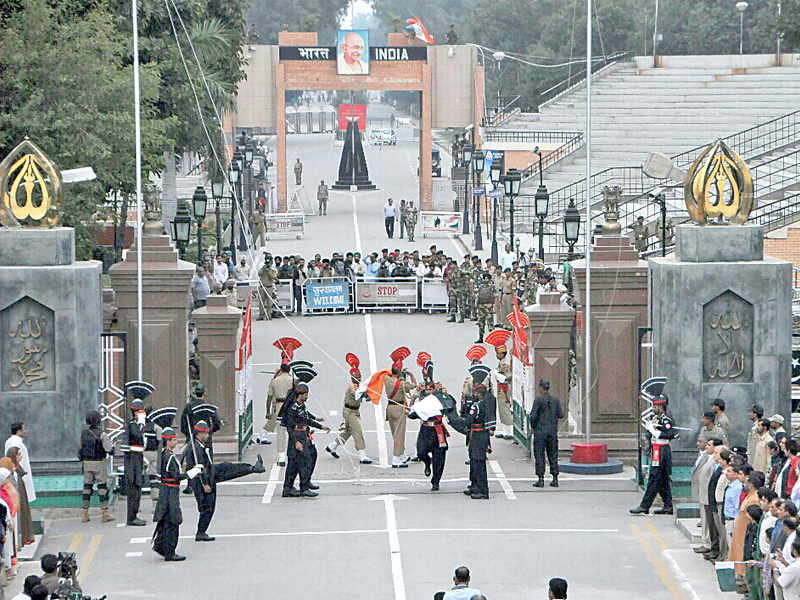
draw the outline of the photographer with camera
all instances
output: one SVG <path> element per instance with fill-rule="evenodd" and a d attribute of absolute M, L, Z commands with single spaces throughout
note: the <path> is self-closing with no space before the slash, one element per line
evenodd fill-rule
<path fill-rule="evenodd" d="M 57 556 L 53 554 L 47 554 L 43 556 L 40 563 L 43 573 L 41 580 L 41 584 L 47 588 L 49 594 L 58 594 L 58 597 L 65 597 L 70 593 L 83 594 L 77 576 L 79 570 L 74 552 L 60 552 Z"/>
<path fill-rule="evenodd" d="M 97 410 L 92 410 L 87 413 L 85 420 L 88 427 L 82 431 L 78 456 L 82 463 L 83 475 L 82 505 L 83 511 L 82 522 L 89 522 L 89 509 L 94 485 L 97 485 L 103 522 L 115 521 L 114 516 L 109 513 L 108 469 L 107 456 L 113 453 L 113 445 L 109 437 L 101 428 L 101 415 Z"/>

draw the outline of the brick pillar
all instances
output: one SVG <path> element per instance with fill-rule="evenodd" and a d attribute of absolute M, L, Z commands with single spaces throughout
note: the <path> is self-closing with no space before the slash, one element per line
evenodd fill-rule
<path fill-rule="evenodd" d="M 143 236 L 142 259 L 143 309 L 143 364 L 142 379 L 155 385 L 155 391 L 148 399 L 155 407 L 174 406 L 181 408 L 188 396 L 188 339 L 187 324 L 190 283 L 196 268 L 193 264 L 179 259 L 177 250 L 172 247 L 168 236 Z M 137 379 L 137 255 L 135 246 L 125 251 L 124 260 L 110 267 L 109 271 L 118 309 L 118 329 L 127 333 L 128 365 L 127 380 Z"/>
<path fill-rule="evenodd" d="M 285 212 L 287 208 L 286 144 L 285 101 L 285 68 L 281 63 L 276 66 L 276 73 L 275 77 L 276 85 L 276 124 L 277 146 L 276 168 L 277 184 L 277 208 L 278 212 Z"/>
<path fill-rule="evenodd" d="M 239 325 L 241 321 L 242 311 L 228 306 L 226 296 L 209 296 L 205 307 L 195 310 L 193 314 L 197 329 L 200 364 L 200 382 L 206 386 L 205 400 L 218 407 L 218 413 L 224 424 L 221 430 L 214 435 L 215 446 L 220 446 L 219 451 L 227 454 L 237 452 L 236 444 L 238 437 L 235 401 L 236 383 L 235 379 L 237 359 Z"/>
<path fill-rule="evenodd" d="M 420 136 L 420 167 L 419 190 L 420 198 L 419 205 L 421 210 L 432 210 L 432 144 L 431 121 L 432 112 L 431 93 L 431 67 L 425 63 L 422 67 L 421 119 Z"/>
<path fill-rule="evenodd" d="M 536 386 L 541 379 L 546 379 L 551 383 L 550 393 L 561 400 L 563 409 L 568 413 L 569 399 L 570 335 L 575 318 L 574 309 L 560 302 L 560 294 L 554 293 L 541 294 L 541 303 L 525 309 L 531 323 L 528 329 L 529 346 L 533 351 Z M 568 427 L 568 419 L 564 419 L 560 424 L 560 429 L 566 431 Z"/>
<path fill-rule="evenodd" d="M 599 434 L 636 434 L 639 415 L 639 402 L 637 368 L 638 360 L 638 327 L 648 325 L 648 265 L 640 259 L 628 236 L 602 236 L 596 236 L 592 252 L 591 295 L 592 369 L 591 395 L 592 431 Z M 572 263 L 577 279 L 579 304 L 585 304 L 586 261 L 582 259 Z M 585 367 L 579 364 L 579 374 L 585 373 Z M 584 355 L 579 362 L 586 360 Z"/>

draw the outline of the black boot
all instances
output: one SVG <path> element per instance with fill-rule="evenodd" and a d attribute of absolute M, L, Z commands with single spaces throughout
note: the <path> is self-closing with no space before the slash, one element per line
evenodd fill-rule
<path fill-rule="evenodd" d="M 449 323 L 456 322 L 456 320 L 455 313 L 451 313 L 450 318 L 446 321 Z"/>
<path fill-rule="evenodd" d="M 550 484 L 551 487 L 559 487 L 557 476 L 553 476 L 553 478 Z"/>
<path fill-rule="evenodd" d="M 535 482 L 533 483 L 533 487 L 539 488 L 543 488 L 545 484 L 544 483 L 544 479 L 543 477 L 539 477 L 537 482 Z"/>
<path fill-rule="evenodd" d="M 264 473 L 266 470 L 264 465 L 262 456 L 258 453 L 256 462 L 253 466 L 253 472 L 256 473 Z"/>
<path fill-rule="evenodd" d="M 479 334 L 479 338 L 473 343 L 480 344 L 478 343 L 483 343 L 483 335 L 481 334 Z"/>
<path fill-rule="evenodd" d="M 464 315 L 465 314 L 461 313 L 459 318 L 458 323 L 464 323 L 465 320 Z"/>

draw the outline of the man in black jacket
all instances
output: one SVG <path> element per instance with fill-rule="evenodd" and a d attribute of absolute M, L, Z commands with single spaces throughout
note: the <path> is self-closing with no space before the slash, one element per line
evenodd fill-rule
<path fill-rule="evenodd" d="M 192 481 L 192 488 L 197 502 L 199 516 L 195 541 L 202 542 L 214 541 L 215 537 L 207 535 L 207 530 L 214 514 L 216 502 L 216 490 L 215 467 L 209 445 L 210 427 L 204 420 L 198 420 L 194 426 L 194 439 L 189 443 L 193 446 L 186 452 L 187 471 L 199 464 L 203 467 L 201 476 Z"/>
<path fill-rule="evenodd" d="M 559 472 L 558 459 L 558 438 L 557 434 L 558 420 L 565 417 L 560 400 L 549 394 L 550 384 L 548 380 L 542 379 L 539 384 L 539 396 L 535 399 L 530 414 L 530 425 L 534 438 L 534 452 L 538 481 L 533 484 L 534 487 L 544 487 L 545 461 L 545 452 L 550 465 L 550 471 L 553 478 L 550 486 L 558 487 L 558 476 Z"/>

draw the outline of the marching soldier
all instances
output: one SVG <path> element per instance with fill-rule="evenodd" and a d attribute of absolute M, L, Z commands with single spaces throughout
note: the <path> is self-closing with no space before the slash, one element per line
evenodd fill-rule
<path fill-rule="evenodd" d="M 414 242 L 414 235 L 416 226 L 418 219 L 418 209 L 414 205 L 414 201 L 410 199 L 406 213 L 406 231 L 409 242 Z"/>
<path fill-rule="evenodd" d="M 102 522 L 107 522 L 115 520 L 114 516 L 109 513 L 109 493 L 107 485 L 108 475 L 108 467 L 106 457 L 113 453 L 113 445 L 109 437 L 101 428 L 101 414 L 95 410 L 90 410 L 86 416 L 87 428 L 81 433 L 81 444 L 78 457 L 82 461 L 83 477 L 82 506 L 83 510 L 82 522 L 89 522 L 89 510 L 94 483 L 97 485 L 100 504 L 102 511 Z"/>
<path fill-rule="evenodd" d="M 128 425 L 128 449 L 124 455 L 125 477 L 125 484 L 127 500 L 127 526 L 146 526 L 146 521 L 137 518 L 141 500 L 144 475 L 144 442 L 143 431 L 146 417 L 144 404 L 142 400 L 136 399 L 131 402 L 133 418 Z"/>
<path fill-rule="evenodd" d="M 497 371 L 505 377 L 505 382 L 497 381 L 497 405 L 499 416 L 500 426 L 497 430 L 495 437 L 509 440 L 513 439 L 512 396 L 511 392 L 512 374 L 512 369 L 511 358 L 506 345 L 500 345 L 495 348 L 496 356 L 498 360 L 498 364 Z"/>
<path fill-rule="evenodd" d="M 439 414 L 424 420 L 421 424 L 417 441 L 417 456 L 425 465 L 425 477 L 431 477 L 431 491 L 439 491 L 446 460 L 446 454 L 449 447 L 447 439 L 450 435 L 443 422 L 443 416 Z M 427 384 L 422 396 L 433 395 L 440 399 L 444 407 L 448 399 L 446 390 L 438 383 L 431 381 Z M 413 410 L 408 417 L 412 418 L 420 418 Z M 449 405 L 455 405 L 451 397 Z"/>
<path fill-rule="evenodd" d="M 484 338 L 484 331 L 487 327 L 491 330 L 494 310 L 495 292 L 491 279 L 491 275 L 486 271 L 482 276 L 482 283 L 478 289 L 477 296 L 478 323 L 479 337 L 475 343 L 482 343 Z"/>
<path fill-rule="evenodd" d="M 410 457 L 405 454 L 405 440 L 408 405 L 406 398 L 406 394 L 416 387 L 416 382 L 412 374 L 407 371 L 399 361 L 394 361 L 391 368 L 391 375 L 385 377 L 384 382 L 385 393 L 388 399 L 388 403 L 386 411 L 386 419 L 389 423 L 393 439 L 393 451 L 392 468 L 407 468 Z"/>
<path fill-rule="evenodd" d="M 171 427 L 163 428 L 162 435 L 164 447 L 161 453 L 160 467 L 160 476 L 163 489 L 160 493 L 153 520 L 157 523 L 153 536 L 152 546 L 155 552 L 164 557 L 166 561 L 183 561 L 186 557 L 175 553 L 179 538 L 179 527 L 182 522 L 182 515 L 180 507 L 179 482 L 184 479 L 193 479 L 202 471 L 202 466 L 198 465 L 190 469 L 185 473 L 181 472 L 180 464 L 173 451 L 177 443 L 177 434 Z"/>
<path fill-rule="evenodd" d="M 288 363 L 283 363 L 269 385 L 267 394 L 266 407 L 267 420 L 257 439 L 258 443 L 267 443 L 267 432 L 272 433 L 278 428 L 278 466 L 284 466 L 286 458 L 286 429 L 278 423 L 278 417 L 288 394 L 294 386 L 293 380 Z"/>
<path fill-rule="evenodd" d="M 369 464 L 373 462 L 365 453 L 366 446 L 363 435 L 360 417 L 360 405 L 366 395 L 357 397 L 356 393 L 361 382 L 361 373 L 356 365 L 350 371 L 351 381 L 344 394 L 343 422 L 340 435 L 325 448 L 335 458 L 339 458 L 337 451 L 338 447 L 344 444 L 351 436 L 354 440 L 355 447 L 359 455 L 359 463 L 364 464 Z"/>
<path fill-rule="evenodd" d="M 319 215 L 327 215 L 327 205 L 329 197 L 328 189 L 323 179 L 318 187 L 317 194 L 317 198 L 319 207 Z"/>
<path fill-rule="evenodd" d="M 203 467 L 201 476 L 192 481 L 192 489 L 197 503 L 199 516 L 195 541 L 202 542 L 214 542 L 215 538 L 207 534 L 207 529 L 213 517 L 216 501 L 216 485 L 213 458 L 210 446 L 211 427 L 203 420 L 199 420 L 194 425 L 194 436 L 191 442 L 191 447 L 186 453 L 187 466 L 190 471 L 193 466 L 199 465 Z"/>
<path fill-rule="evenodd" d="M 273 314 L 275 291 L 275 283 L 278 278 L 277 272 L 272 264 L 272 260 L 270 256 L 266 256 L 265 261 L 258 273 L 261 285 L 259 289 L 259 320 L 271 319 Z"/>
<path fill-rule="evenodd" d="M 671 483 L 672 460 L 671 455 L 670 440 L 676 437 L 672 420 L 666 413 L 668 398 L 667 394 L 662 394 L 653 400 L 653 415 L 645 424 L 652 447 L 651 465 L 647 488 L 639 506 L 630 510 L 630 514 L 648 514 L 656 495 L 660 494 L 663 500 L 664 506 L 654 511 L 655 514 L 673 514 Z"/>
<path fill-rule="evenodd" d="M 310 434 L 310 426 L 330 433 L 329 428 L 320 424 L 310 416 L 305 405 L 309 390 L 308 386 L 304 383 L 299 383 L 295 388 L 296 395 L 293 402 L 285 409 L 284 420 L 288 431 L 289 443 L 287 453 L 287 465 L 282 493 L 282 497 L 315 497 L 319 494 L 311 489 L 311 479 L 314 463 L 312 448 L 313 443 Z M 300 475 L 300 489 L 294 488 L 294 480 Z"/>
<path fill-rule="evenodd" d="M 457 265 L 449 270 L 447 279 L 448 289 L 449 309 L 450 317 L 447 322 L 456 322 L 456 313 L 459 312 L 459 307 L 461 313 L 459 322 L 464 323 L 464 305 L 459 306 L 463 293 L 462 287 L 463 285 L 463 277 L 461 271 Z"/>
<path fill-rule="evenodd" d="M 470 485 L 464 493 L 474 499 L 489 499 L 489 494 L 487 468 L 487 453 L 491 453 L 491 431 L 494 425 L 494 398 L 488 393 L 486 385 L 482 382 L 474 384 L 474 392 L 475 400 L 469 410 L 465 419 L 469 428 Z"/>
<path fill-rule="evenodd" d="M 161 440 L 162 428 L 157 424 L 149 420 L 149 415 L 153 412 L 154 408 L 152 405 L 148 405 L 145 411 L 147 416 L 143 431 L 143 435 L 145 443 L 144 453 L 143 453 L 146 465 L 146 473 L 150 486 L 150 494 L 153 510 L 155 510 L 159 494 L 160 480 L 160 467 L 158 463 L 160 446 Z"/>

